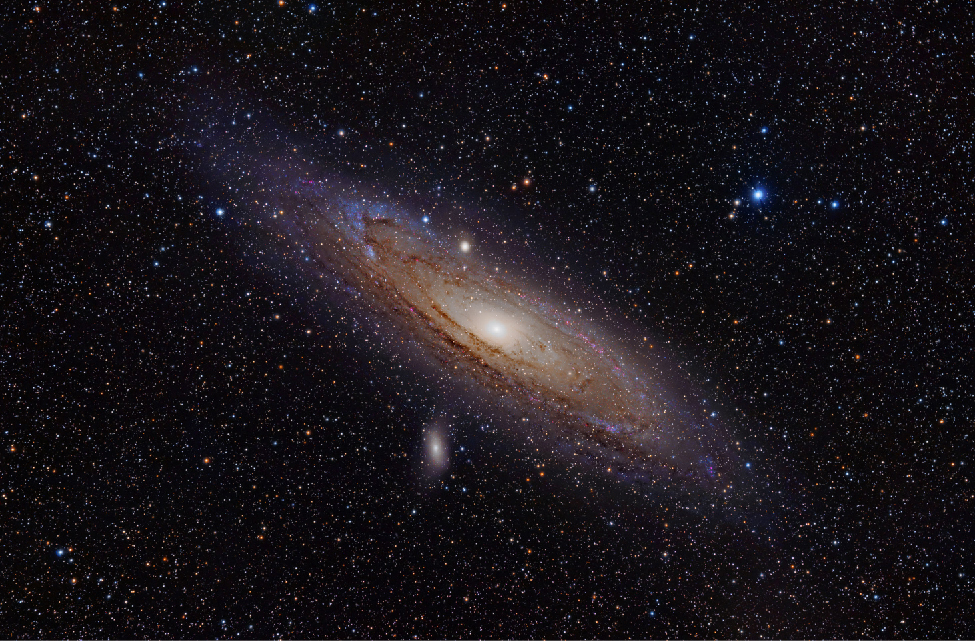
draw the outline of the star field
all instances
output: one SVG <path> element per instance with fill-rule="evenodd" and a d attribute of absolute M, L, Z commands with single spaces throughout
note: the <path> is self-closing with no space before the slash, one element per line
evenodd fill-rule
<path fill-rule="evenodd" d="M 2 413 L 0 634 L 19 637 L 242 638 L 695 637 L 970 637 L 973 633 L 972 359 L 968 336 L 975 320 L 972 262 L 973 54 L 970 13 L 965 3 L 742 4 L 581 2 L 567 6 L 532 2 L 352 4 L 282 0 L 209 4 L 170 0 L 140 3 L 29 3 L 5 10 L 1 117 L 0 406 Z M 700 424 L 720 425 L 735 457 L 697 462 L 728 474 L 713 490 L 647 485 L 559 454 L 534 423 L 488 394 L 461 393 L 451 362 L 421 367 L 414 342 L 346 282 L 307 271 L 315 256 L 268 241 L 271 223 L 289 219 L 267 177 L 293 159 L 358 184 L 452 240 L 454 251 L 516 273 L 552 294 L 559 308 L 622 336 L 675 371 L 661 383 Z M 483 327 L 485 339 L 503 343 L 520 328 L 492 317 Z M 227 178 L 232 170 L 266 178 L 258 195 Z"/>

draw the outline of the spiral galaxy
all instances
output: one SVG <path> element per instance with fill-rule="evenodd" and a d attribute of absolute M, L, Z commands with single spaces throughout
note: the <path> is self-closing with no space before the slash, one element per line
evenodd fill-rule
<path fill-rule="evenodd" d="M 374 317 L 382 319 L 389 343 L 415 343 L 445 379 L 469 378 L 485 396 L 502 400 L 552 440 L 554 448 L 631 479 L 654 482 L 664 479 L 681 479 L 710 487 L 721 485 L 726 451 L 718 429 L 688 395 L 671 392 L 673 372 L 647 355 L 625 347 L 593 322 L 564 310 L 565 306 L 552 292 L 541 293 L 532 287 L 529 273 L 522 280 L 491 266 L 478 255 L 471 238 L 436 232 L 430 225 L 387 196 L 352 186 L 334 177 L 322 178 L 289 168 L 252 185 L 255 221 L 268 230 L 281 251 L 288 253 L 309 273 L 331 278 L 362 301 Z"/>

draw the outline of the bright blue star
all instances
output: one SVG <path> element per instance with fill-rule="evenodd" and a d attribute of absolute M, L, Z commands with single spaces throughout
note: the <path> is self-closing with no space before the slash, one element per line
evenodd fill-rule
<path fill-rule="evenodd" d="M 943 226 L 947 226 L 948 224 L 948 220 L 945 218 L 940 221 L 940 224 Z"/>
<path fill-rule="evenodd" d="M 763 134 L 767 134 L 768 132 L 768 128 L 766 127 L 762 127 L 761 129 L 761 133 Z"/>
<path fill-rule="evenodd" d="M 223 216 L 225 212 L 225 210 L 221 208 L 217 208 L 215 213 L 216 213 L 217 216 Z"/>
<path fill-rule="evenodd" d="M 834 209 L 838 209 L 840 205 L 839 201 L 834 200 L 834 201 L 831 202 L 831 208 Z"/>
<path fill-rule="evenodd" d="M 760 189 L 756 189 L 753 193 L 753 199 L 757 201 L 761 201 L 764 197 L 765 196 L 764 191 Z"/>

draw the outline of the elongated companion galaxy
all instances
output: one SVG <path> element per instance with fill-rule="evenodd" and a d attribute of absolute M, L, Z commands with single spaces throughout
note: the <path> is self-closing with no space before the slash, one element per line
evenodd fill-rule
<path fill-rule="evenodd" d="M 972 329 L 975 318 L 972 254 L 972 28 L 967 3 L 708 3 L 651 1 L 364 3 L 258 0 L 215 3 L 157 0 L 139 3 L 27 3 L 5 11 L 0 158 L 0 407 L 2 411 L 0 635 L 15 638 L 973 638 Z"/>

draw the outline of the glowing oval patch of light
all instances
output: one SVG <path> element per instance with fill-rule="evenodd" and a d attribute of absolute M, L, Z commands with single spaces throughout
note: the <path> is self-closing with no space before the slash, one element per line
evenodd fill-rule
<path fill-rule="evenodd" d="M 447 435 L 442 426 L 434 424 L 424 429 L 423 440 L 423 468 L 425 475 L 429 478 L 435 478 L 445 471 L 449 466 L 450 455 Z"/>
<path fill-rule="evenodd" d="M 301 247 L 317 259 L 312 275 L 336 274 L 379 313 L 394 321 L 399 336 L 413 338 L 431 359 L 424 366 L 456 365 L 441 375 L 476 392 L 480 389 L 525 415 L 539 414 L 601 465 L 618 470 L 617 454 L 633 465 L 634 475 L 669 475 L 676 469 L 708 484 L 713 477 L 714 465 L 701 466 L 702 455 L 718 454 L 726 437 L 709 416 L 700 427 L 686 422 L 665 388 L 667 368 L 655 375 L 656 360 L 644 362 L 643 357 L 610 331 L 561 310 L 559 304 L 513 277 L 502 276 L 474 256 L 472 236 L 462 231 L 443 242 L 387 203 L 356 198 L 346 201 L 344 188 L 305 181 L 297 183 L 293 204 L 289 193 L 286 201 L 293 210 L 310 212 L 299 217 L 298 228 L 282 227 L 278 235 L 293 243 L 288 234 L 301 230 L 303 239 L 316 239 Z M 448 428 L 436 419 L 426 426 L 416 459 L 418 468 L 430 480 L 448 471 L 452 452 Z M 376 259 L 368 260 L 364 248 L 374 246 Z"/>

